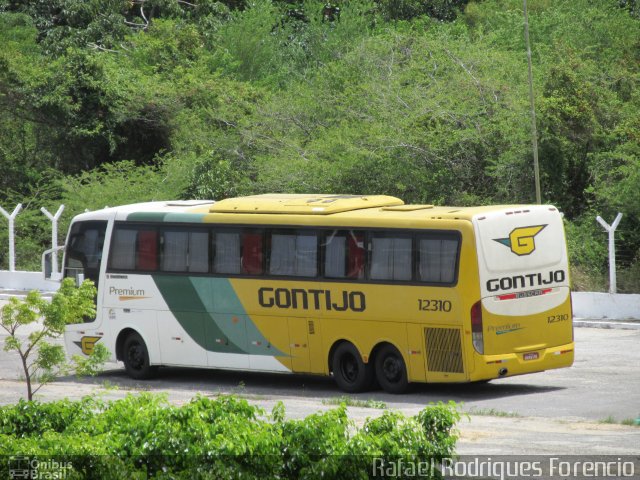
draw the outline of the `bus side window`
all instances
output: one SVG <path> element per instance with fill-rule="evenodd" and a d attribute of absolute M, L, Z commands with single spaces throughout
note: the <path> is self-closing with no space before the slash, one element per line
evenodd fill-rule
<path fill-rule="evenodd" d="M 189 237 L 188 271 L 198 273 L 208 273 L 209 269 L 209 231 L 191 231 Z"/>
<path fill-rule="evenodd" d="M 137 230 L 129 228 L 116 227 L 112 237 L 112 242 L 109 260 L 109 268 L 113 270 L 135 270 L 135 261 Z"/>
<path fill-rule="evenodd" d="M 364 232 L 350 231 L 334 231 L 328 234 L 325 238 L 325 250 L 324 273 L 325 277 L 330 278 L 341 278 L 360 279 L 364 278 L 365 259 L 364 236 Z"/>
<path fill-rule="evenodd" d="M 456 276 L 456 270 L 459 241 L 456 237 L 452 237 L 434 236 L 426 237 L 419 236 L 418 245 L 418 273 L 420 281 L 431 283 L 454 283 Z"/>
<path fill-rule="evenodd" d="M 371 237 L 370 279 L 375 280 L 399 280 L 408 281 L 412 280 L 412 239 L 410 235 L 391 234 L 375 232 Z"/>
<path fill-rule="evenodd" d="M 172 227 L 163 230 L 161 238 L 162 249 L 161 262 L 161 270 L 167 272 L 173 272 L 184 273 L 188 272 L 205 273 L 209 272 L 209 250 L 208 246 L 209 238 L 209 231 L 189 229 L 182 230 Z"/>
<path fill-rule="evenodd" d="M 214 254 L 213 267 L 213 272 L 221 274 L 240 274 L 240 233 L 236 232 L 215 232 L 213 236 L 214 241 L 213 250 Z"/>
<path fill-rule="evenodd" d="M 291 230 L 276 230 L 271 235 L 271 245 L 269 261 L 269 275 L 280 276 L 316 277 L 318 268 L 317 262 L 318 254 L 318 237 L 315 232 Z"/>
<path fill-rule="evenodd" d="M 167 229 L 162 232 L 162 247 L 161 270 L 165 272 L 187 272 L 188 256 L 189 232 L 187 231 L 171 230 Z"/>
<path fill-rule="evenodd" d="M 113 270 L 132 271 L 138 270 L 143 271 L 154 271 L 158 270 L 159 264 L 159 234 L 156 229 L 148 227 L 127 226 L 116 226 L 113 233 L 109 264 L 109 269 Z"/>

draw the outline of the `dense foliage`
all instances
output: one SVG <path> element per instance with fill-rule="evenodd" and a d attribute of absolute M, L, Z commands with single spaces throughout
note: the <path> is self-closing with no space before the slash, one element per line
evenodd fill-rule
<path fill-rule="evenodd" d="M 50 403 L 24 402 L 0 408 L 0 450 L 5 454 L 0 463 L 0 473 L 9 478 L 10 455 L 31 458 L 55 459 L 57 463 L 51 470 L 52 475 L 64 465 L 66 478 L 142 478 L 265 479 L 269 478 L 296 479 L 300 478 L 353 479 L 370 478 L 374 458 L 380 464 L 436 461 L 453 456 L 457 437 L 453 427 L 460 417 L 454 403 L 428 406 L 415 417 L 408 418 L 396 412 L 386 411 L 380 417 L 368 420 L 360 428 L 348 420 L 345 406 L 309 416 L 301 420 L 286 420 L 283 404 L 279 403 L 270 415 L 241 399 L 226 396 L 215 399 L 197 397 L 184 406 L 169 405 L 163 396 L 143 394 L 108 403 L 89 396 L 79 401 L 64 400 Z"/>
<path fill-rule="evenodd" d="M 457 205 L 534 202 L 526 57 L 521 0 L 349 0 L 333 4 L 312 0 L 133 0 L 0 0 L 0 203 L 8 209 L 22 201 L 28 208 L 18 219 L 18 266 L 36 268 L 49 226 L 37 208 L 66 204 L 65 221 L 78 211 L 129 202 L 173 198 L 216 198 L 267 191 L 392 194 L 407 201 Z M 577 288 L 605 288 L 606 234 L 594 220 L 598 214 L 611 221 L 619 210 L 625 214 L 617 238 L 621 289 L 640 291 L 640 19 L 636 0 L 529 1 L 543 199 L 565 211 Z M 0 245 L 5 244 L 6 229 L 0 229 Z"/>

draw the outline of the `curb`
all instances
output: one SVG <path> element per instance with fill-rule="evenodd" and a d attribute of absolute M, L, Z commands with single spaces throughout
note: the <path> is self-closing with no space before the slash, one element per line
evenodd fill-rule
<path fill-rule="evenodd" d="M 574 327 L 592 328 L 609 329 L 640 330 L 640 322 L 633 320 L 622 321 L 620 320 L 594 319 L 574 318 L 573 323 Z"/>

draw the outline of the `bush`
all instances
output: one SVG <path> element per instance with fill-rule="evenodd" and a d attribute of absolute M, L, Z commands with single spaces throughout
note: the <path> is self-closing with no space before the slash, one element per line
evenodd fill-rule
<path fill-rule="evenodd" d="M 170 405 L 162 395 L 143 394 L 108 403 L 91 397 L 75 401 L 65 400 L 46 404 L 22 401 L 15 405 L 0 407 L 0 450 L 5 452 L 0 464 L 0 475 L 9 476 L 10 456 L 41 456 L 69 466 L 66 478 L 262 478 L 369 478 L 374 458 L 384 466 L 397 460 L 423 462 L 452 456 L 457 438 L 453 430 L 459 415 L 454 403 L 428 406 L 415 417 L 408 418 L 396 412 L 385 411 L 381 417 L 367 420 L 362 428 L 357 428 L 347 417 L 345 404 L 327 412 L 313 414 L 302 420 L 285 420 L 283 406 L 279 403 L 270 415 L 245 400 L 227 396 L 215 399 L 199 396 L 184 406 Z"/>

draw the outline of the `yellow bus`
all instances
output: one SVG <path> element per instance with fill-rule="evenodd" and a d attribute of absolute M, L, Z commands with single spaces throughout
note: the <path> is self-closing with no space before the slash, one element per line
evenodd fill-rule
<path fill-rule="evenodd" d="M 522 205 L 456 208 L 406 204 L 391 196 L 268 194 L 214 201 L 166 201 L 123 206 L 77 215 L 70 226 L 63 259 L 63 276 L 92 279 L 98 286 L 96 319 L 67 327 L 64 340 L 69 354 L 90 353 L 96 342 L 104 343 L 133 379 L 152 377 L 161 365 L 331 375 L 343 391 L 360 392 L 379 386 L 392 394 L 405 391 L 409 383 L 482 381 L 571 366 L 574 358 L 573 330 L 567 252 L 561 213 L 554 206 Z"/>

